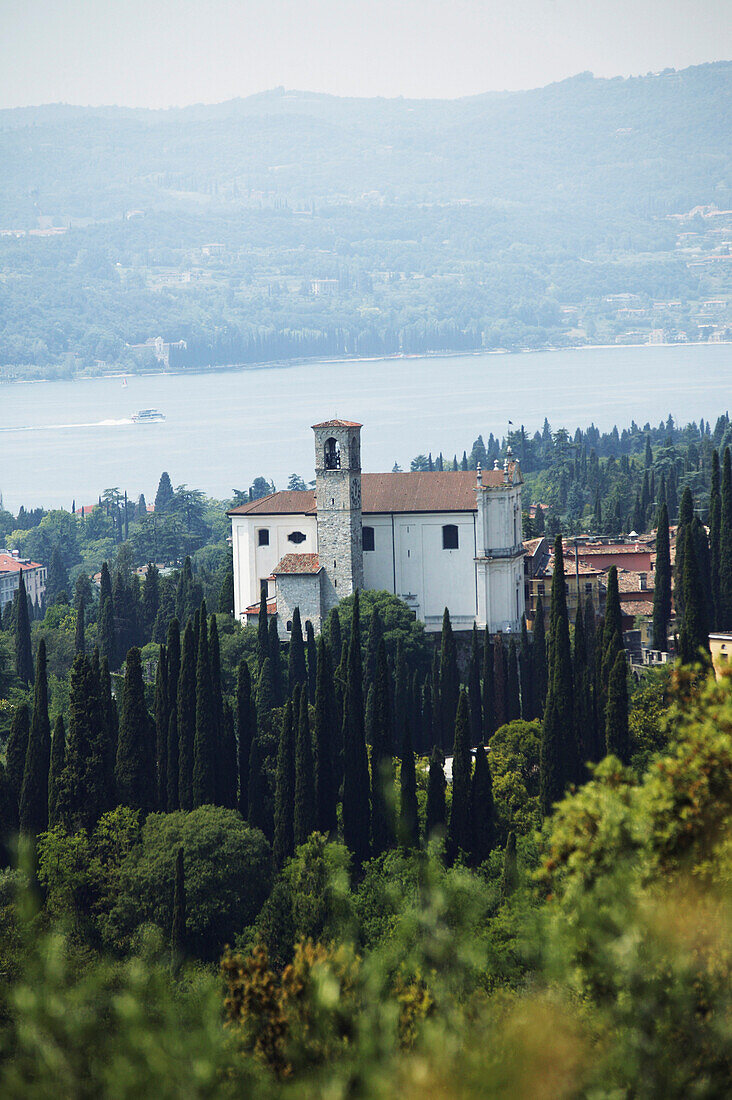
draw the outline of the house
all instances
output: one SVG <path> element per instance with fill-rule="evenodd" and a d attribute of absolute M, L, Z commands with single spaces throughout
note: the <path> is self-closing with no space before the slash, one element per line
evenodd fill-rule
<path fill-rule="evenodd" d="M 509 451 L 503 464 L 489 471 L 361 473 L 361 424 L 333 419 L 313 426 L 315 441 L 315 490 L 277 492 L 231 510 L 235 605 L 235 616 L 241 621 L 256 622 L 262 592 L 266 592 L 269 615 L 276 615 L 281 638 L 288 638 L 294 607 L 318 630 L 331 608 L 360 588 L 391 591 L 407 603 L 430 632 L 440 630 L 444 608 L 448 607 L 455 630 L 488 625 L 491 632 L 520 630 L 524 614 L 523 558 L 520 467 Z"/>
<path fill-rule="evenodd" d="M 19 587 L 21 572 L 23 576 L 27 594 L 34 604 L 39 604 L 44 596 L 46 588 L 46 567 L 30 560 L 20 558 L 18 551 L 0 550 L 0 613 L 4 609 L 5 605 L 13 600 L 15 593 Z"/>
<path fill-rule="evenodd" d="M 709 634 L 709 642 L 712 662 L 716 678 L 718 679 L 724 671 L 728 672 L 732 666 L 730 659 L 732 656 L 732 632 L 721 632 Z"/>

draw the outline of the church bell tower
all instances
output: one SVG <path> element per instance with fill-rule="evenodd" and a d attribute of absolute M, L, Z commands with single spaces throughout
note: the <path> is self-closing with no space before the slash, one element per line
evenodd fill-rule
<path fill-rule="evenodd" d="M 326 613 L 342 599 L 363 587 L 363 565 L 360 434 L 362 424 L 334 419 L 313 426 L 315 442 L 316 498 L 318 546 L 319 562 L 324 571 L 323 609 Z"/>

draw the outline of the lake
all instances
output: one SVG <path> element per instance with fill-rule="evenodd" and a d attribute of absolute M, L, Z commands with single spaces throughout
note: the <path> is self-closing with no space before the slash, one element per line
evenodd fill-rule
<path fill-rule="evenodd" d="M 186 484 L 223 499 L 261 474 L 283 488 L 291 472 L 313 477 L 312 423 L 336 416 L 363 422 L 363 460 L 365 470 L 390 470 L 396 460 L 404 469 L 418 452 L 462 454 L 479 434 L 504 435 L 509 420 L 533 433 L 547 416 L 552 427 L 583 428 L 593 422 L 602 430 L 672 417 L 679 422 L 715 418 L 732 404 L 732 346 L 721 344 L 606 348 L 500 355 L 490 354 L 368 361 L 314 362 L 289 366 L 185 375 L 130 376 L 125 388 L 120 378 L 0 385 L 0 488 L 6 508 L 92 505 L 104 488 L 116 486 L 152 501 L 161 471 L 167 469 L 174 485 Z M 164 423 L 134 424 L 130 415 L 142 408 L 158 408 L 167 416 Z"/>

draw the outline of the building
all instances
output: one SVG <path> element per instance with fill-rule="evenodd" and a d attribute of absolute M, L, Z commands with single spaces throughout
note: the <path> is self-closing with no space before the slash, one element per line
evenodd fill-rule
<path fill-rule="evenodd" d="M 12 601 L 20 583 L 20 577 L 22 572 L 28 596 L 34 604 L 39 604 L 45 594 L 46 586 L 46 567 L 28 559 L 22 559 L 17 551 L 0 550 L 0 614 L 4 608 L 6 604 Z"/>
<path fill-rule="evenodd" d="M 524 615 L 523 548 L 521 522 L 521 471 L 509 452 L 504 463 L 490 471 L 390 473 L 361 473 L 361 424 L 342 420 L 332 420 L 313 426 L 315 441 L 315 490 L 278 492 L 231 510 L 234 569 L 235 615 L 241 621 L 256 621 L 262 591 L 267 593 L 269 615 L 276 615 L 281 638 L 287 638 L 295 605 L 317 630 L 332 607 L 359 588 L 388 590 L 406 602 L 429 630 L 440 630 L 444 608 L 448 606 L 455 629 L 471 629 L 474 622 L 493 631 L 519 632 Z"/>
<path fill-rule="evenodd" d="M 709 634 L 709 643 L 712 662 L 716 678 L 718 679 L 724 671 L 728 671 L 732 668 L 732 664 L 730 660 L 732 656 L 732 633 L 728 632 L 721 632 Z"/>

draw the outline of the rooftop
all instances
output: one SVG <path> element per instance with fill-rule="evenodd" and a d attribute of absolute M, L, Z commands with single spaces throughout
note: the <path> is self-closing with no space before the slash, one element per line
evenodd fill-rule
<path fill-rule="evenodd" d="M 284 574 L 317 574 L 322 568 L 317 554 L 308 553 L 298 554 L 292 553 L 284 556 L 273 571 L 273 575 Z"/>
<path fill-rule="evenodd" d="M 311 426 L 314 429 L 337 427 L 359 428 L 363 426 L 361 423 L 348 421 L 339 419 L 332 419 Z"/>
<path fill-rule="evenodd" d="M 5 551 L 0 551 L 0 573 L 16 572 L 42 568 L 41 564 L 32 561 L 28 559 L 23 559 Z"/>

